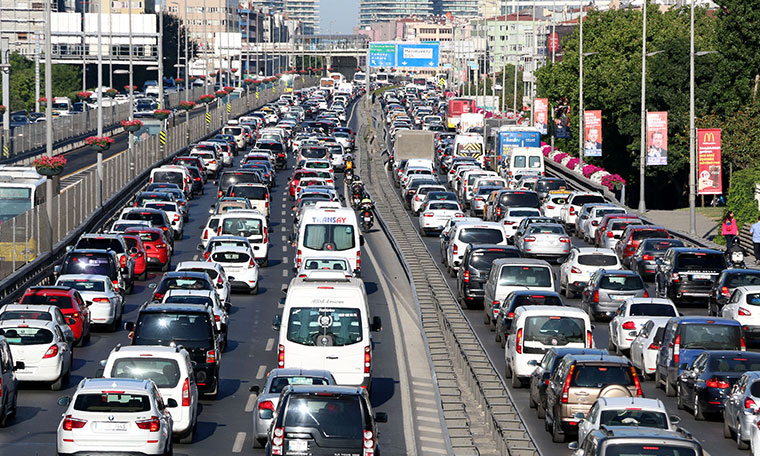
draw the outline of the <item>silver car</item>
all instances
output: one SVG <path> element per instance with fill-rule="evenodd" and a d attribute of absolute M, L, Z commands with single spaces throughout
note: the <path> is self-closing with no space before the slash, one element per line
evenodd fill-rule
<path fill-rule="evenodd" d="M 120 328 L 125 305 L 123 296 L 115 288 L 109 276 L 82 274 L 64 274 L 58 278 L 55 285 L 77 289 L 89 308 L 91 323 L 98 325 L 106 325 L 110 331 L 116 331 Z"/>
<path fill-rule="evenodd" d="M 760 408 L 760 371 L 750 371 L 744 373 L 734 385 L 724 403 L 723 418 L 724 436 L 736 440 L 739 449 L 748 449 L 750 440 L 751 428 L 756 418 L 756 413 Z"/>
<path fill-rule="evenodd" d="M 558 223 L 534 223 L 529 226 L 523 236 L 515 239 L 515 244 L 519 249 L 524 257 L 534 257 L 563 259 L 569 254 L 571 247 L 571 241 L 563 226 Z"/>
<path fill-rule="evenodd" d="M 253 448 L 263 448 L 267 441 L 269 429 L 274 418 L 274 412 L 277 408 L 282 390 L 289 385 L 336 385 L 335 380 L 330 372 L 326 370 L 309 370 L 293 368 L 276 368 L 269 372 L 263 389 L 256 385 L 250 387 L 250 391 L 258 396 L 253 410 L 252 425 Z"/>

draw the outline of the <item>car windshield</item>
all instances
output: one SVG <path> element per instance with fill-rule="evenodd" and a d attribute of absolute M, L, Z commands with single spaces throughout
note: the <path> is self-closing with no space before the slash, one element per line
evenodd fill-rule
<path fill-rule="evenodd" d="M 695 269 L 700 270 L 706 269 L 713 270 L 722 270 L 726 268 L 725 257 L 719 253 L 682 253 L 677 255 L 675 268 L 685 270 Z"/>
<path fill-rule="evenodd" d="M 153 380 L 158 388 L 172 388 L 178 385 L 180 377 L 180 370 L 177 361 L 170 359 L 164 359 L 152 357 L 148 358 L 144 357 L 138 358 L 120 358 L 114 361 L 111 373 L 111 378 L 131 378 L 143 380 L 148 379 Z"/>
<path fill-rule="evenodd" d="M 209 275 L 209 277 L 213 280 L 217 279 L 218 273 L 215 269 L 211 268 L 207 269 L 203 268 L 182 268 L 181 271 L 198 272 L 203 272 Z"/>
<path fill-rule="evenodd" d="M 517 258 L 520 256 L 518 251 L 514 249 L 488 249 L 490 250 L 475 251 L 470 257 L 469 263 L 471 267 L 481 270 L 489 270 L 493 261 L 500 258 Z"/>
<path fill-rule="evenodd" d="M 673 306 L 667 304 L 645 303 L 637 303 L 630 306 L 629 314 L 632 316 L 642 316 L 665 317 L 673 317 L 678 316 L 676 311 Z"/>
<path fill-rule="evenodd" d="M 635 426 L 664 429 L 669 429 L 668 420 L 666 414 L 658 411 L 642 410 L 639 408 L 629 408 L 631 409 L 609 410 L 603 410 L 600 415 L 599 425 L 612 426 Z"/>
<path fill-rule="evenodd" d="M 498 244 L 504 242 L 504 236 L 501 229 L 489 228 L 476 228 L 463 228 L 459 234 L 459 241 L 464 243 L 477 244 Z"/>
<path fill-rule="evenodd" d="M 285 411 L 284 426 L 288 428 L 292 427 L 315 428 L 328 439 L 338 439 L 357 440 L 361 441 L 365 424 L 363 409 L 358 395 L 299 395 L 291 398 Z"/>
<path fill-rule="evenodd" d="M 105 250 L 110 249 L 119 254 L 124 253 L 124 247 L 118 239 L 110 238 L 98 238 L 84 237 L 79 240 L 76 245 L 75 249 L 92 249 Z"/>
<path fill-rule="evenodd" d="M 287 334 L 287 340 L 301 345 L 314 346 L 342 346 L 351 345 L 361 342 L 363 337 L 362 328 L 362 316 L 360 310 L 353 308 L 327 308 L 305 307 L 293 307 L 290 312 L 288 319 Z"/>
<path fill-rule="evenodd" d="M 514 191 L 512 192 L 504 192 L 499 198 L 500 205 L 504 207 L 526 207 L 539 208 L 540 206 L 537 194 L 533 192 L 528 192 Z"/>
<path fill-rule="evenodd" d="M 182 186 L 183 184 L 184 177 L 182 172 L 174 171 L 156 171 L 153 175 L 152 182 L 159 182 L 174 183 Z"/>
<path fill-rule="evenodd" d="M 327 378 L 322 377 L 302 376 L 278 376 L 272 379 L 268 393 L 273 394 L 279 394 L 286 386 L 293 385 L 329 385 L 330 383 Z"/>
<path fill-rule="evenodd" d="M 260 219 L 256 218 L 228 218 L 230 217 L 224 219 L 221 228 L 221 234 L 228 234 L 245 237 L 252 236 L 262 235 L 262 223 Z"/>
<path fill-rule="evenodd" d="M 131 394 L 122 392 L 110 391 L 104 391 L 100 393 L 87 393 L 77 395 L 74 404 L 74 409 L 78 411 L 89 412 L 120 413 L 131 413 L 146 412 L 151 410 L 151 403 L 148 395 Z"/>
<path fill-rule="evenodd" d="M 0 329 L 0 335 L 4 336 L 8 343 L 12 345 L 33 345 L 50 344 L 54 341 L 54 336 L 53 332 L 46 328 L 20 327 L 5 327 Z"/>
<path fill-rule="evenodd" d="M 584 343 L 584 332 L 585 324 L 583 319 L 571 317 L 549 316 L 534 316 L 526 318 L 524 327 L 525 331 L 524 339 L 526 342 L 531 341 L 539 342 L 545 345 L 558 346 L 563 346 L 569 343 Z"/>
<path fill-rule="evenodd" d="M 546 288 L 552 286 L 552 272 L 550 267 L 542 266 L 505 266 L 501 268 L 501 274 L 499 277 L 499 285 L 522 287 L 537 287 Z"/>
<path fill-rule="evenodd" d="M 52 321 L 52 315 L 48 312 L 37 311 L 31 310 L 17 310 L 15 311 L 5 311 L 0 314 L 0 321 L 9 320 L 33 320 Z"/>
<path fill-rule="evenodd" d="M 192 313 L 150 312 L 144 312 L 139 315 L 134 334 L 133 341 L 136 345 L 169 345 L 172 341 L 188 347 L 207 347 L 211 344 L 212 336 L 212 326 L 208 314 Z"/>
<path fill-rule="evenodd" d="M 313 224 L 307 224 L 304 231 L 303 243 L 304 247 L 312 250 L 329 251 L 342 251 L 351 249 L 355 247 L 355 234 L 353 225 Z"/>
<path fill-rule="evenodd" d="M 584 255 L 579 255 L 577 261 L 580 265 L 601 267 L 608 266 L 614 266 L 618 263 L 616 255 L 602 254 L 586 254 Z"/>
<path fill-rule="evenodd" d="M 729 274 L 724 283 L 724 286 L 730 288 L 735 288 L 745 286 L 760 285 L 760 273 L 750 273 L 743 272 L 737 273 Z M 747 302 L 750 302 L 749 297 Z M 758 296 L 757 294 L 752 296 Z"/>
<path fill-rule="evenodd" d="M 750 353 L 739 356 L 711 356 L 709 370 L 713 372 L 736 372 L 743 373 L 749 371 L 755 371 L 760 370 L 760 356 Z"/>
<path fill-rule="evenodd" d="M 694 446 L 676 445 L 671 445 L 659 443 L 655 445 L 646 442 L 640 443 L 618 443 L 613 440 L 607 442 L 605 449 L 604 456 L 696 456 Z"/>
<path fill-rule="evenodd" d="M 73 309 L 72 297 L 68 296 L 54 295 L 34 294 L 23 296 L 20 302 L 22 304 L 39 304 L 52 305 L 57 307 L 60 309 Z"/>
<path fill-rule="evenodd" d="M 251 186 L 234 186 L 230 191 L 230 196 L 233 197 L 245 197 L 243 198 L 262 200 L 266 199 L 268 195 L 267 189 L 265 187 Z"/>
<path fill-rule="evenodd" d="M 348 265 L 346 259 L 308 259 L 304 261 L 304 270 L 335 270 L 344 271 L 348 270 Z"/>
<path fill-rule="evenodd" d="M 211 256 L 211 260 L 215 262 L 222 263 L 245 263 L 251 260 L 249 254 L 244 252 L 229 251 L 225 252 L 214 252 Z"/>
<path fill-rule="evenodd" d="M 634 382 L 630 367 L 623 365 L 600 365 L 578 364 L 574 370 L 574 374 L 571 380 L 571 386 L 589 388 L 603 388 L 609 385 L 634 386 Z"/>
<path fill-rule="evenodd" d="M 599 283 L 599 288 L 608 290 L 621 291 L 628 291 L 641 290 L 645 289 L 642 279 L 636 275 L 603 275 Z"/>
<path fill-rule="evenodd" d="M 58 286 L 66 287 L 75 289 L 79 291 L 88 292 L 105 292 L 105 283 L 101 280 L 75 279 L 70 280 L 66 280 L 62 280 L 57 283 L 57 287 Z"/>
<path fill-rule="evenodd" d="M 739 350 L 741 343 L 741 327 L 738 325 L 731 325 L 708 323 L 700 324 L 693 323 L 681 325 L 680 333 L 680 349 L 725 350 Z"/>

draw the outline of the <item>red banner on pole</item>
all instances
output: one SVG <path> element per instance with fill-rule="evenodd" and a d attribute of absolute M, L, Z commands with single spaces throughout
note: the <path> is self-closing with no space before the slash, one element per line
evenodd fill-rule
<path fill-rule="evenodd" d="M 647 156 L 646 163 L 648 166 L 653 165 L 667 165 L 668 116 L 668 112 L 647 112 Z"/>
<path fill-rule="evenodd" d="M 722 187 L 721 146 L 721 129 L 697 129 L 697 153 L 698 157 L 697 174 L 697 190 L 698 194 L 707 195 L 718 195 L 723 193 Z"/>
<path fill-rule="evenodd" d="M 548 98 L 535 98 L 535 104 L 534 125 L 540 130 L 541 134 L 547 134 L 548 110 Z"/>
<path fill-rule="evenodd" d="M 602 110 L 589 110 L 584 112 L 584 130 L 585 136 L 584 155 L 588 157 L 595 157 L 602 156 Z"/>

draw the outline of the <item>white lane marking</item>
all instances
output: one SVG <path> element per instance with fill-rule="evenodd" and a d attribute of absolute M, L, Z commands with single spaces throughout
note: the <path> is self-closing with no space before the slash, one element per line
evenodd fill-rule
<path fill-rule="evenodd" d="M 286 219 L 284 218 L 282 218 L 281 221 L 281 223 L 286 223 Z"/>
<path fill-rule="evenodd" d="M 287 232 L 287 228 L 284 226 L 282 226 L 281 229 L 282 232 Z"/>
<path fill-rule="evenodd" d="M 288 262 L 288 257 L 283 257 L 282 259 L 282 263 L 285 264 L 289 263 Z"/>
<path fill-rule="evenodd" d="M 244 432 L 238 432 L 234 441 L 232 451 L 234 453 L 239 453 L 242 451 L 244 443 L 245 443 L 246 433 Z"/>
<path fill-rule="evenodd" d="M 286 240 L 286 236 L 284 235 L 282 235 L 282 241 L 285 242 Z"/>
<path fill-rule="evenodd" d="M 263 379 L 266 372 L 267 366 L 265 365 L 260 365 L 257 372 L 256 377 L 256 379 Z"/>
<path fill-rule="evenodd" d="M 282 251 L 285 252 L 287 252 L 287 246 L 285 245 L 282 246 Z"/>
<path fill-rule="evenodd" d="M 271 351 L 273 350 L 274 342 L 274 338 L 268 338 L 266 346 L 265 351 Z"/>
<path fill-rule="evenodd" d="M 286 204 L 284 203 L 283 202 L 281 206 L 284 210 L 286 208 Z"/>
<path fill-rule="evenodd" d="M 285 209 L 282 209 L 281 211 L 281 215 L 284 216 L 286 215 L 286 213 Z"/>
<path fill-rule="evenodd" d="M 196 255 L 193 256 L 193 261 L 197 261 L 199 257 L 200 256 L 196 254 Z"/>
<path fill-rule="evenodd" d="M 282 272 L 282 276 L 285 277 L 289 276 L 288 275 L 288 271 L 287 270 L 283 270 Z"/>
<path fill-rule="evenodd" d="M 257 395 L 255 394 L 250 394 L 245 407 L 245 412 L 249 412 L 253 411 L 257 397 Z"/>

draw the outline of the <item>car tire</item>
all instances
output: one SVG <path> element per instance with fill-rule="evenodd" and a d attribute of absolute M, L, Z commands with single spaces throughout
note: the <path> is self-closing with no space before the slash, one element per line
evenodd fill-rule
<path fill-rule="evenodd" d="M 147 264 L 146 267 L 143 273 L 139 276 L 138 275 L 138 280 L 143 281 L 145 281 L 147 278 L 148 273 L 147 272 Z"/>
<path fill-rule="evenodd" d="M 490 325 L 491 318 L 489 316 L 487 307 L 484 304 L 483 319 L 483 323 L 487 325 Z"/>
<path fill-rule="evenodd" d="M 736 438 L 737 448 L 740 450 L 746 450 L 750 448 L 750 446 L 749 441 L 743 440 L 741 433 L 741 427 L 737 426 Z"/>
<path fill-rule="evenodd" d="M 555 419 L 552 422 L 552 426 L 551 430 L 552 436 L 552 441 L 556 443 L 564 443 L 566 439 L 565 434 L 561 432 L 560 427 L 559 420 L 555 415 Z"/>
<path fill-rule="evenodd" d="M 536 409 L 537 413 L 537 418 L 541 419 L 545 419 L 546 417 L 546 412 L 545 405 L 542 399 L 537 405 Z"/>
<path fill-rule="evenodd" d="M 162 266 L 161 271 L 162 272 L 168 272 L 171 268 L 171 259 L 168 259 L 166 263 Z"/>
<path fill-rule="evenodd" d="M 2 411 L 2 415 L 0 418 L 0 428 L 6 428 L 11 418 L 9 413 L 4 409 Z"/>
<path fill-rule="evenodd" d="M 252 295 L 257 295 L 259 291 L 259 283 L 257 282 L 256 286 L 248 292 Z"/>
<path fill-rule="evenodd" d="M 50 389 L 53 391 L 59 391 L 63 387 L 65 374 L 62 372 L 58 379 L 50 384 Z"/>
<path fill-rule="evenodd" d="M 570 290 L 569 286 L 566 286 L 565 289 L 565 294 L 566 298 L 571 299 L 575 298 L 575 294 L 574 292 Z"/>
<path fill-rule="evenodd" d="M 267 267 L 268 265 L 268 256 L 262 260 L 261 265 L 263 267 Z"/>
<path fill-rule="evenodd" d="M 730 439 L 734 439 L 734 432 L 731 430 L 727 420 L 727 417 L 725 416 L 725 412 L 724 410 L 723 417 L 723 434 L 725 438 Z M 738 438 L 737 441 L 738 443 Z"/>
<path fill-rule="evenodd" d="M 264 448 L 266 444 L 266 439 L 262 440 L 255 438 L 253 438 L 252 441 L 252 447 L 255 449 Z"/>
<path fill-rule="evenodd" d="M 676 391 L 675 386 L 671 384 L 667 377 L 664 379 L 665 387 L 665 391 L 667 396 L 672 397 L 676 395 Z"/>
<path fill-rule="evenodd" d="M 497 343 L 501 343 L 502 337 L 500 331 L 496 331 L 495 334 L 495 340 Z"/>
<path fill-rule="evenodd" d="M 694 400 L 693 409 L 694 419 L 698 421 L 701 421 L 705 419 L 704 413 L 703 413 L 699 400 L 698 395 L 695 391 L 695 396 Z"/>
<path fill-rule="evenodd" d="M 505 377 L 507 378 L 511 378 L 512 376 L 512 370 L 510 366 L 508 361 L 505 360 Z"/>
<path fill-rule="evenodd" d="M 184 237 L 184 233 L 183 231 L 179 231 L 176 236 L 177 241 L 178 240 L 182 240 Z"/>
<path fill-rule="evenodd" d="M 676 398 L 677 406 L 678 410 L 683 410 L 685 409 L 685 405 L 683 401 L 681 388 L 679 384 L 676 389 Z"/>
<path fill-rule="evenodd" d="M 516 372 L 512 369 L 511 376 L 511 387 L 514 389 L 518 389 L 522 387 L 522 383 L 520 379 L 517 376 Z"/>
<path fill-rule="evenodd" d="M 503 350 L 505 348 L 507 339 L 506 336 L 502 336 L 501 342 L 500 345 Z"/>
<path fill-rule="evenodd" d="M 450 266 L 448 266 L 448 270 L 449 276 L 453 278 L 456 277 L 456 271 Z"/>

